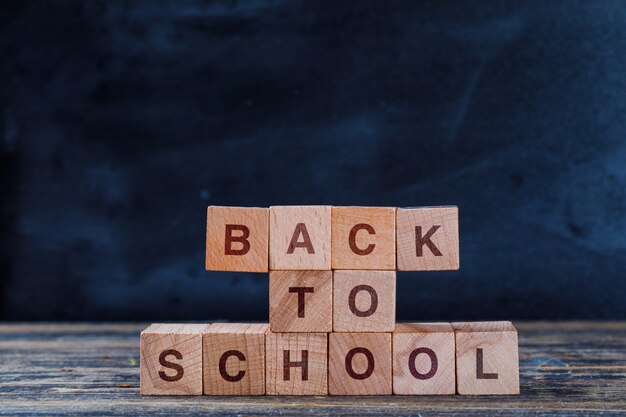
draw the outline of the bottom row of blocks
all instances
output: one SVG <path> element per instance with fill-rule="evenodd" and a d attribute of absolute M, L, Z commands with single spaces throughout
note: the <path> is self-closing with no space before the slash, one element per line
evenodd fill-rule
<path fill-rule="evenodd" d="M 141 333 L 140 350 L 140 382 L 142 395 L 371 395 L 494 394 L 519 394 L 519 372 L 517 331 L 510 322 L 465 322 L 461 323 L 397 323 L 394 333 L 271 333 L 267 324 L 216 323 L 212 324 L 153 324 Z"/>

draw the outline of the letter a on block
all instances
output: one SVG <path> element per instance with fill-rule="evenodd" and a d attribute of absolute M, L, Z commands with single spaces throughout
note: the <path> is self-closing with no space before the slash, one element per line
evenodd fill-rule
<path fill-rule="evenodd" d="M 331 270 L 331 206 L 275 206 L 270 208 L 270 270 Z"/>
<path fill-rule="evenodd" d="M 266 353 L 267 357 L 266 376 L 266 394 L 271 395 L 327 395 L 328 391 L 327 346 L 327 335 L 323 333 L 270 333 L 266 336 Z"/>
<path fill-rule="evenodd" d="M 265 391 L 265 336 L 268 331 L 268 324 L 220 323 L 213 323 L 203 336 L 204 378 L 204 395 L 263 395 Z"/>
<path fill-rule="evenodd" d="M 397 267 L 399 271 L 438 270 L 459 270 L 459 243 L 458 220 L 458 208 L 453 206 L 443 207 L 401 208 L 397 209 L 396 218 L 397 248 Z"/>
<path fill-rule="evenodd" d="M 332 269 L 347 269 L 396 270 L 396 263 L 395 243 L 396 237 L 395 229 L 396 223 L 396 209 L 387 207 L 332 207 Z"/>
<path fill-rule="evenodd" d="M 456 346 L 457 394 L 470 395 L 500 394 L 498 395 L 519 394 L 519 367 L 517 330 L 510 322 L 461 322 L 463 323 L 451 323 L 455 331 Z"/>
<path fill-rule="evenodd" d="M 263 272 L 268 272 L 269 213 L 269 209 L 262 208 L 221 207 L 209 206 L 207 213 L 206 256 L 206 269 L 220 271 Z"/>
<path fill-rule="evenodd" d="M 202 335 L 208 329 L 210 325 L 194 324 L 152 324 L 140 334 L 140 390 L 142 395 L 202 395 Z"/>

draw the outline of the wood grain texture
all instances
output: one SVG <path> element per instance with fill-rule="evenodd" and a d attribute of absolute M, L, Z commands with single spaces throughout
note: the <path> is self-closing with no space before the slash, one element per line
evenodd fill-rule
<path fill-rule="evenodd" d="M 271 330 L 275 332 L 332 332 L 332 287 L 333 275 L 332 271 L 270 271 L 269 295 L 270 309 L 269 313 Z"/>
<path fill-rule="evenodd" d="M 393 331 L 395 325 L 396 271 L 341 270 L 336 270 L 333 276 L 333 332 L 380 332 Z"/>
<path fill-rule="evenodd" d="M 267 272 L 269 263 L 268 253 L 269 249 L 269 209 L 265 208 L 231 207 L 209 206 L 207 210 L 206 253 L 206 270 L 220 271 Z"/>
<path fill-rule="evenodd" d="M 329 338 L 329 395 L 390 395 L 392 391 L 392 342 L 390 333 L 330 333 Z"/>
<path fill-rule="evenodd" d="M 270 210 L 270 270 L 331 270 L 331 206 L 272 206 Z"/>
<path fill-rule="evenodd" d="M 465 395 L 498 394 L 520 394 L 519 377 L 518 338 L 516 328 L 509 322 L 464 322 L 462 323 L 452 323 L 455 333 L 456 342 L 457 382 L 457 393 Z"/>
<path fill-rule="evenodd" d="M 396 270 L 396 235 L 395 231 L 396 223 L 396 209 L 388 207 L 332 207 L 332 269 L 347 269 Z"/>
<path fill-rule="evenodd" d="M 451 395 L 456 393 L 455 342 L 454 332 L 450 323 L 397 323 L 393 335 L 393 390 L 396 395 Z"/>
<path fill-rule="evenodd" d="M 401 271 L 436 270 L 459 270 L 459 241 L 458 218 L 458 207 L 452 206 L 438 207 L 398 208 L 396 213 L 397 231 L 397 269 Z"/>
<path fill-rule="evenodd" d="M 510 396 L 453 396 L 287 397 L 277 396 L 165 397 L 141 396 L 139 392 L 139 334 L 146 324 L 102 323 L 84 323 L 0 324 L 0 409 L 4 415 L 94 415 L 117 416 L 150 415 L 178 415 L 199 416 L 208 414 L 222 417 L 236 415 L 299 415 L 317 416 L 340 415 L 371 415 L 482 416 L 486 415 L 519 416 L 592 416 L 626 414 L 626 322 L 516 322 L 519 333 L 521 394 Z"/>
<path fill-rule="evenodd" d="M 326 333 L 271 333 L 266 334 L 266 394 L 271 395 L 326 395 L 328 391 L 327 365 L 328 347 L 328 338 Z M 297 362 L 301 364 L 291 366 L 288 364 Z"/>
<path fill-rule="evenodd" d="M 163 324 L 157 323 L 150 326 L 140 333 L 140 359 L 141 395 L 202 395 L 202 335 L 211 326 L 207 324 Z"/>
<path fill-rule="evenodd" d="M 265 391 L 265 335 L 270 327 L 266 324 L 222 323 L 215 323 L 203 334 L 203 383 L 205 395 L 263 395 Z"/>

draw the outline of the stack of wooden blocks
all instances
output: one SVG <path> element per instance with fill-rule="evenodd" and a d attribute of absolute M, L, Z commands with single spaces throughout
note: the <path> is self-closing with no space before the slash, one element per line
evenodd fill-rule
<path fill-rule="evenodd" d="M 154 324 L 141 333 L 141 394 L 148 395 L 344 395 L 519 394 L 518 333 L 510 322 L 395 323 L 396 271 L 454 270 L 459 268 L 458 210 L 454 207 L 393 208 L 379 207 L 279 206 L 268 208 L 210 207 L 208 211 L 206 242 L 206 270 L 269 272 L 270 324 L 213 323 L 209 324 Z"/>

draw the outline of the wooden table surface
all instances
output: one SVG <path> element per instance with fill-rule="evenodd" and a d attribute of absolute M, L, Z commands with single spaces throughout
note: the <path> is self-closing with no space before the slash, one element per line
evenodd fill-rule
<path fill-rule="evenodd" d="M 140 397 L 139 392 L 139 333 L 146 325 L 139 324 L 0 324 L 0 415 L 172 415 L 176 414 L 197 415 L 373 415 L 377 414 L 390 415 L 519 415 L 529 414 L 548 415 L 626 414 L 626 322 L 538 322 L 534 323 L 515 323 L 519 331 L 522 394 L 518 396 L 405 396 L 357 397 Z"/>

